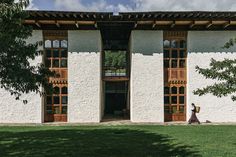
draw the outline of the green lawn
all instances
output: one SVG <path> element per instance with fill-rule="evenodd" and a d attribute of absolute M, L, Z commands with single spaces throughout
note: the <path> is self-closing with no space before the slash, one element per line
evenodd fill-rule
<path fill-rule="evenodd" d="M 165 126 L 143 125 L 133 125 L 131 126 L 46 126 L 24 127 L 0 127 L 0 157 L 10 156 L 15 157 L 45 157 L 49 156 L 92 157 L 159 157 L 167 157 L 171 156 L 176 157 L 206 156 L 213 157 L 236 157 L 236 126 L 206 126 L 201 125 L 183 126 Z"/>

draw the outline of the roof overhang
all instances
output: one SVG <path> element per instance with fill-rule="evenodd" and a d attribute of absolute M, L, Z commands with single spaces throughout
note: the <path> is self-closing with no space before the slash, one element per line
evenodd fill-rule
<path fill-rule="evenodd" d="M 113 13 L 107 12 L 76 12 L 54 11 L 28 11 L 30 16 L 25 20 L 25 24 L 33 25 L 37 29 L 98 29 L 105 23 L 117 24 L 128 23 L 133 25 L 133 29 L 145 29 L 170 30 L 174 30 L 178 29 L 187 30 L 236 30 L 236 12 L 134 12 L 120 13 L 117 15 L 113 15 Z"/>

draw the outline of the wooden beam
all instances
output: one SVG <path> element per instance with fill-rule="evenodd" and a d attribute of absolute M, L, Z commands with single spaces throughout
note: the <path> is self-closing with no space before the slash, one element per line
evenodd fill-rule
<path fill-rule="evenodd" d="M 59 14 L 60 17 L 64 17 L 62 13 Z"/>
<path fill-rule="evenodd" d="M 196 25 L 206 25 L 210 22 L 209 21 L 205 21 L 207 20 L 203 21 L 197 20 L 195 22 Z"/>
<path fill-rule="evenodd" d="M 134 27 L 135 28 L 137 28 L 138 24 L 139 23 L 135 22 Z"/>
<path fill-rule="evenodd" d="M 223 27 L 224 29 L 231 25 L 231 21 L 229 21 L 225 24 L 224 25 Z"/>
<path fill-rule="evenodd" d="M 66 15 L 69 19 L 70 15 L 70 14 L 66 14 Z"/>
<path fill-rule="evenodd" d="M 156 21 L 156 24 L 159 25 L 170 25 L 174 22 L 172 21 Z"/>
<path fill-rule="evenodd" d="M 162 19 L 165 15 L 163 12 L 161 15 L 161 17 Z"/>
<path fill-rule="evenodd" d="M 37 21 L 41 24 L 55 24 L 55 20 L 39 20 Z"/>
<path fill-rule="evenodd" d="M 54 17 L 58 17 L 57 16 L 55 13 L 52 13 L 53 18 Z"/>
<path fill-rule="evenodd" d="M 216 21 L 212 21 L 213 25 L 224 25 L 224 24 L 229 22 L 224 20 L 225 21 L 220 20 L 222 21 L 216 20 Z"/>
<path fill-rule="evenodd" d="M 41 26 L 38 21 L 35 21 L 35 25 L 40 28 Z"/>
<path fill-rule="evenodd" d="M 48 13 L 43 14 L 47 17 L 50 17 Z"/>
<path fill-rule="evenodd" d="M 97 22 L 94 23 L 94 24 L 95 29 L 96 28 L 98 27 Z"/>
<path fill-rule="evenodd" d="M 152 28 L 155 28 L 157 24 L 156 23 L 155 21 L 152 26 Z"/>
<path fill-rule="evenodd" d="M 29 24 L 35 24 L 35 20 L 24 20 L 24 23 Z"/>
<path fill-rule="evenodd" d="M 156 14 L 155 13 L 154 18 L 156 18 L 160 15 Z"/>
<path fill-rule="evenodd" d="M 190 24 L 189 28 L 193 28 L 195 25 L 195 21 L 191 21 L 193 22 Z"/>
<path fill-rule="evenodd" d="M 77 22 L 81 25 L 94 25 L 95 23 L 95 21 L 79 21 Z"/>
<path fill-rule="evenodd" d="M 77 20 L 75 23 L 76 28 L 79 28 L 79 25 Z"/>
<path fill-rule="evenodd" d="M 153 21 L 139 21 L 136 23 L 141 24 L 145 24 L 143 25 L 148 24 L 150 25 L 153 24 Z"/>
<path fill-rule="evenodd" d="M 76 18 L 77 18 L 77 15 L 75 14 L 72 15 Z"/>
<path fill-rule="evenodd" d="M 174 24 L 179 25 L 189 25 L 193 22 L 192 21 L 186 20 L 187 21 L 179 20 L 174 22 L 176 23 Z"/>
<path fill-rule="evenodd" d="M 39 12 L 37 12 L 37 16 L 38 15 L 41 17 L 43 17 L 43 14 Z"/>
<path fill-rule="evenodd" d="M 55 21 L 56 26 L 59 28 L 60 26 L 61 25 L 57 22 L 59 21 Z"/>
<path fill-rule="evenodd" d="M 175 25 L 175 21 L 173 21 L 170 27 L 173 28 L 174 28 L 176 24 Z"/>
<path fill-rule="evenodd" d="M 210 28 L 213 24 L 211 20 L 206 26 L 206 28 Z"/>

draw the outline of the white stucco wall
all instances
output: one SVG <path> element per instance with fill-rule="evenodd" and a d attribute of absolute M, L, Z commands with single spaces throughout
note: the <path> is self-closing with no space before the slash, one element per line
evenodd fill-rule
<path fill-rule="evenodd" d="M 1 96 L 0 103 L 0 123 L 41 123 L 43 120 L 43 115 L 42 111 L 43 111 L 42 103 L 42 99 L 38 94 L 34 93 L 30 93 L 26 95 L 21 96 L 22 101 L 23 100 L 28 100 L 28 104 L 24 104 L 21 100 L 15 100 L 15 97 L 10 95 L 10 93 L 1 88 L 0 89 L 0 98 Z M 34 43 L 38 41 L 42 41 L 43 39 L 42 35 L 42 31 L 38 30 L 34 30 L 31 37 L 26 41 L 29 43 Z M 33 61 L 31 61 L 32 66 L 42 62 L 42 57 L 40 56 Z M 41 47 L 39 47 L 39 49 L 44 49 Z"/>
<path fill-rule="evenodd" d="M 82 123 L 89 122 L 99 122 L 101 117 L 101 69 L 100 65 L 101 61 L 101 38 L 100 31 L 93 31 L 68 31 L 68 41 L 69 45 L 68 62 L 68 122 L 78 122 Z"/>
<path fill-rule="evenodd" d="M 162 45 L 163 37 L 163 31 L 132 31 L 130 44 L 131 48 L 131 76 L 130 80 L 131 88 L 131 97 L 130 101 L 131 119 L 132 122 L 164 122 L 164 118 L 163 85 L 163 43 Z"/>
<path fill-rule="evenodd" d="M 188 82 L 187 86 L 188 94 L 187 105 L 188 103 L 187 111 L 188 109 L 187 117 L 187 121 L 191 113 L 190 107 L 192 102 L 196 104 L 201 107 L 201 112 L 197 115 L 200 121 L 204 122 L 207 120 L 214 122 L 236 122 L 236 103 L 231 100 L 230 96 L 226 97 L 218 98 L 213 96 L 209 94 L 200 97 L 193 94 L 192 91 L 198 88 L 200 88 L 214 83 L 216 81 L 210 80 L 206 80 L 202 75 L 198 74 L 195 70 L 195 66 L 197 65 L 204 68 L 209 67 L 210 59 L 213 58 L 217 60 L 222 60 L 226 58 L 236 59 L 236 53 L 226 53 L 230 51 L 235 52 L 236 50 L 236 45 L 230 49 L 222 49 L 221 47 L 231 38 L 236 36 L 236 31 L 188 31 L 188 52 L 189 50 L 188 57 Z"/>

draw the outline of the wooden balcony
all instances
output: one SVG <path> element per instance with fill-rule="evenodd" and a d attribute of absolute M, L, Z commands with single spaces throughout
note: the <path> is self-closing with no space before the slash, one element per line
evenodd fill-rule
<path fill-rule="evenodd" d="M 54 68 L 50 68 L 51 71 L 55 71 L 57 76 L 55 77 L 50 77 L 49 80 L 50 83 L 59 84 L 67 84 L 68 76 L 68 70 L 64 68 L 65 69 L 61 68 L 56 68 L 58 69 Z"/>
<path fill-rule="evenodd" d="M 164 69 L 164 74 L 165 82 L 167 82 L 173 84 L 186 84 L 187 79 L 186 70 L 185 68 L 168 68 Z"/>
<path fill-rule="evenodd" d="M 129 80 L 128 74 L 127 67 L 109 67 L 105 66 L 104 68 L 103 66 L 103 80 L 106 81 L 125 81 Z"/>

